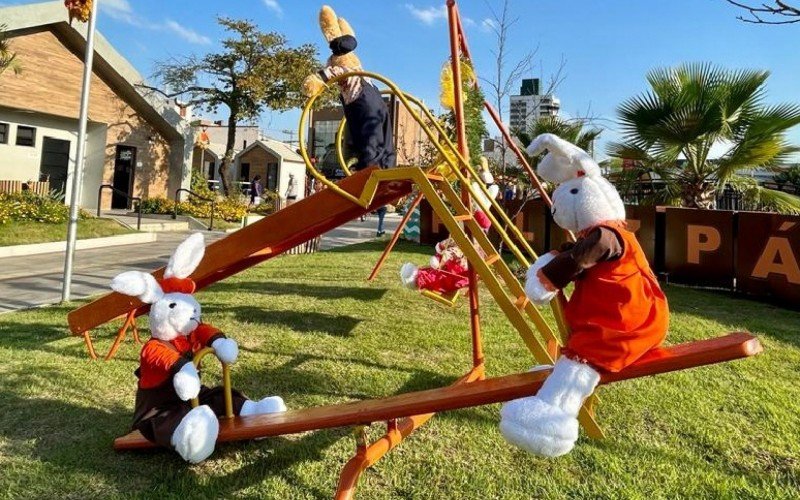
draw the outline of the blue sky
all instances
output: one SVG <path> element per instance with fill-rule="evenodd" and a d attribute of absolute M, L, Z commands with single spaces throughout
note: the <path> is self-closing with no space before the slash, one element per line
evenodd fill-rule
<path fill-rule="evenodd" d="M 649 69 L 689 61 L 708 61 L 732 68 L 748 67 L 769 69 L 768 96 L 769 102 L 800 101 L 800 25 L 766 26 L 746 24 L 736 20 L 737 11 L 723 0 L 574 0 L 570 2 L 550 0 L 511 0 L 512 15 L 520 19 L 510 34 L 511 60 L 538 47 L 532 76 L 549 76 L 566 59 L 565 79 L 557 90 L 565 114 L 572 116 L 590 114 L 603 118 L 603 142 L 616 137 L 613 120 L 618 103 L 646 89 L 644 75 Z M 101 0 L 100 32 L 146 76 L 152 73 L 153 62 L 172 56 L 213 50 L 222 34 L 215 22 L 216 15 L 253 19 L 262 29 L 283 31 L 293 44 L 315 43 L 324 59 L 328 54 L 316 21 L 320 0 L 247 0 L 225 1 L 191 0 Z M 443 0 L 329 0 L 329 4 L 354 27 L 359 41 L 358 53 L 367 69 L 386 75 L 407 91 L 438 107 L 438 73 L 448 54 L 447 26 Z M 493 37 L 484 24 L 491 11 L 484 0 L 461 0 L 460 7 L 479 76 L 486 75 L 493 69 Z M 270 135 L 283 139 L 282 129 L 296 129 L 298 112 L 264 114 L 262 125 Z M 792 139 L 800 143 L 800 130 L 793 130 Z M 487 0 L 496 9 L 501 8 L 501 0 Z M 0 0 L 0 4 L 19 4 L 31 2 Z"/>

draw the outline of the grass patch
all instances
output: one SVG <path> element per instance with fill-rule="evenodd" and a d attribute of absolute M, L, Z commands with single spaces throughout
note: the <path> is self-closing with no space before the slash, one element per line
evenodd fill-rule
<path fill-rule="evenodd" d="M 62 241 L 66 240 L 68 223 L 56 224 L 26 221 L 12 221 L 0 226 L 0 246 L 18 245 Z M 85 219 L 78 222 L 77 239 L 87 239 L 111 236 L 135 232 L 110 219 Z"/>
<path fill-rule="evenodd" d="M 670 342 L 681 342 L 745 328 L 759 335 L 766 353 L 751 359 L 602 387 L 598 418 L 610 437 L 600 443 L 582 438 L 571 455 L 554 460 L 538 459 L 508 446 L 497 431 L 499 404 L 438 415 L 361 478 L 359 498 L 796 498 L 800 468 L 800 314 L 718 293 L 667 287 L 673 314 Z M 254 442 L 224 444 L 203 464 L 190 467 L 170 452 L 116 454 L 110 447 L 114 437 L 127 432 L 133 407 L 138 348 L 128 340 L 113 363 L 88 362 L 81 340 L 68 336 L 65 306 L 0 315 L 0 491 L 13 498 L 92 497 L 176 498 L 193 497 L 329 498 L 335 489 L 338 472 L 355 448 L 348 429 L 323 431 Z M 375 284 L 364 281 L 384 245 L 373 243 L 305 256 L 277 258 L 199 293 L 205 319 L 240 341 L 240 360 L 233 370 L 234 385 L 254 397 L 280 393 L 291 408 L 377 397 L 446 385 L 466 371 L 471 359 L 466 301 L 449 310 L 398 286 L 396 272 L 403 261 L 426 262 L 429 250 L 402 243 Z M 484 341 L 490 376 L 528 369 L 533 360 L 485 290 L 481 292 Z M 108 350 L 117 324 L 95 330 L 99 349 Z M 216 384 L 218 370 L 209 363 L 205 381 Z M 383 425 L 374 425 L 370 435 L 377 436 Z"/>

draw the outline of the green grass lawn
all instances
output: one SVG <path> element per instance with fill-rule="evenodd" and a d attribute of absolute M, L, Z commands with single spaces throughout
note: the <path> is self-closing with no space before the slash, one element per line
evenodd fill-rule
<path fill-rule="evenodd" d="M 800 313 L 713 292 L 667 287 L 674 318 L 669 342 L 685 342 L 744 328 L 759 335 L 766 351 L 758 357 L 602 387 L 598 416 L 609 437 L 601 442 L 582 438 L 571 455 L 553 460 L 535 458 L 505 444 L 497 429 L 499 404 L 438 415 L 362 476 L 358 498 L 797 498 L 800 472 Z M 355 449 L 349 429 L 322 431 L 253 442 L 223 444 L 204 464 L 189 466 L 171 452 L 115 453 L 111 447 L 114 437 L 127 432 L 133 409 L 138 348 L 129 340 L 113 362 L 88 362 L 82 341 L 67 334 L 65 306 L 0 315 L 0 491 L 10 497 L 47 498 L 330 498 L 336 486 L 339 470 Z M 240 361 L 233 369 L 233 384 L 255 398 L 280 393 L 291 408 L 379 397 L 449 384 L 467 370 L 471 359 L 466 302 L 449 310 L 397 285 L 396 272 L 402 261 L 427 262 L 429 250 L 402 243 L 375 284 L 364 281 L 383 245 L 370 243 L 339 251 L 275 259 L 199 293 L 206 320 L 240 341 Z M 534 362 L 489 296 L 482 290 L 485 347 L 490 377 L 525 370 Z M 108 349 L 117 324 L 94 331 L 100 350 Z M 219 370 L 209 362 L 205 380 L 215 382 Z M 374 425 L 370 435 L 377 436 L 384 425 Z"/>
<path fill-rule="evenodd" d="M 54 224 L 34 222 L 21 222 L 14 221 L 0 226 L 0 246 L 18 245 L 60 241 L 65 241 L 67 233 L 67 224 Z M 85 239 L 119 235 L 135 232 L 110 219 L 85 219 L 78 222 L 78 239 Z"/>

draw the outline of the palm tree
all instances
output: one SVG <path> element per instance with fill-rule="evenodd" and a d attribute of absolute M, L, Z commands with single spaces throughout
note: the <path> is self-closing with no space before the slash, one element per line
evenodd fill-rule
<path fill-rule="evenodd" d="M 658 201 L 696 208 L 714 208 L 717 193 L 729 185 L 739 190 L 752 206 L 787 213 L 800 213 L 800 198 L 760 187 L 753 179 L 739 174 L 741 170 L 757 168 L 779 169 L 789 157 L 800 149 L 788 142 L 785 136 L 787 130 L 800 123 L 800 106 L 788 104 L 768 106 L 764 102 L 768 71 L 748 70 L 729 71 L 709 64 L 686 64 L 679 67 L 653 70 L 646 77 L 652 89 L 624 102 L 617 111 L 622 132 L 622 142 L 609 144 L 609 156 L 636 161 L 642 170 L 654 172 L 665 182 Z M 712 148 L 722 153 L 712 159 Z"/>
<path fill-rule="evenodd" d="M 16 58 L 16 53 L 12 52 L 10 48 L 10 45 L 5 33 L 6 25 L 0 24 L 0 75 L 7 69 L 12 69 L 15 74 L 19 74 L 22 70 L 21 66 Z"/>
<path fill-rule="evenodd" d="M 593 149 L 594 142 L 603 130 L 595 128 L 585 129 L 586 121 L 578 119 L 570 120 L 557 116 L 543 116 L 533 123 L 527 131 L 515 131 L 515 135 L 525 147 L 536 137 L 544 133 L 551 133 L 591 153 Z"/>

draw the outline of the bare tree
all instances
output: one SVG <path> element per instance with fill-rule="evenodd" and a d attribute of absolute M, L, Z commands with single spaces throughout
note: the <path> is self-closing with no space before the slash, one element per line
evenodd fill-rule
<path fill-rule="evenodd" d="M 772 4 L 765 3 L 743 2 L 732 0 L 725 0 L 729 3 L 748 12 L 749 16 L 737 16 L 737 19 L 745 22 L 757 24 L 769 24 L 773 25 L 784 24 L 791 24 L 800 22 L 800 7 L 796 7 L 782 0 L 775 0 Z"/>

